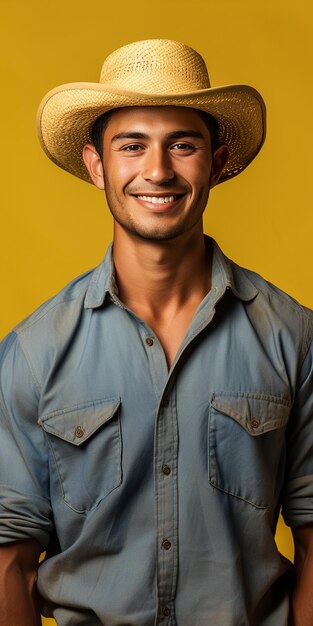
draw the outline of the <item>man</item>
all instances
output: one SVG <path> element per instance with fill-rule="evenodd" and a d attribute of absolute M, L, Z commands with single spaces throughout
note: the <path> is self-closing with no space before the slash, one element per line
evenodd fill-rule
<path fill-rule="evenodd" d="M 257 154 L 265 137 L 265 108 L 261 96 L 249 86 L 210 87 L 204 60 L 188 46 L 167 40 L 151 40 L 127 45 L 107 57 L 99 84 L 69 84 L 48 93 L 38 113 L 39 136 L 44 150 L 57 165 L 105 190 L 114 221 L 114 244 L 99 267 L 78 278 L 13 330 L 1 346 L 1 391 L 0 515 L 2 624 L 30 626 L 40 623 L 37 587 L 43 612 L 54 617 L 59 625 L 156 626 L 313 626 L 313 549 L 312 314 L 259 276 L 226 259 L 215 242 L 203 234 L 202 216 L 212 187 L 241 172 Z M 281 504 L 286 522 L 292 526 L 297 556 L 294 567 L 277 551 L 274 535 Z M 46 558 L 38 569 L 38 557 L 46 549 Z"/>

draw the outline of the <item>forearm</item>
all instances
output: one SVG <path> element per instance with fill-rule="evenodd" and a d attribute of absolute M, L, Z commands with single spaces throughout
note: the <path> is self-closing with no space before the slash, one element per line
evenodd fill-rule
<path fill-rule="evenodd" d="M 313 577 L 313 567 L 311 567 L 310 572 L 307 576 L 303 576 L 296 585 L 291 599 L 291 612 L 289 626 L 313 626 L 313 597 L 312 593 Z"/>
<path fill-rule="evenodd" d="M 0 554 L 0 626 L 41 626 L 41 618 L 36 595 L 36 568 L 25 567 L 24 563 L 19 560 L 14 554 L 2 547 Z"/>
<path fill-rule="evenodd" d="M 36 599 L 35 580 L 31 581 L 26 579 L 18 564 L 14 563 L 8 566 L 2 573 L 1 577 L 0 596 L 0 626 L 30 626 L 37 626 L 41 625 L 41 621 L 40 612 L 37 605 Z"/>
<path fill-rule="evenodd" d="M 289 626 L 313 626 L 313 550 L 311 545 L 302 545 L 298 543 L 296 550 L 294 571 L 295 575 L 294 585 L 291 598 L 291 610 Z"/>

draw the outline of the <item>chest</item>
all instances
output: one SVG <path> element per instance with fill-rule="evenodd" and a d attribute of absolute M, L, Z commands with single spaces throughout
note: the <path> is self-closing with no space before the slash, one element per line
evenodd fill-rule
<path fill-rule="evenodd" d="M 174 385 L 183 391 L 182 405 L 191 411 L 195 401 L 205 403 L 213 392 L 222 391 L 252 392 L 289 398 L 297 374 L 296 359 L 285 354 L 285 347 L 290 340 L 286 335 L 287 329 L 275 334 L 271 326 L 267 329 L 262 319 L 258 317 L 253 320 L 237 308 L 214 312 L 198 311 L 195 316 L 192 310 L 172 320 L 167 327 L 152 322 L 145 324 L 117 307 L 97 311 L 84 320 L 80 332 L 70 344 L 65 359 L 63 352 L 49 352 L 49 362 L 41 367 L 44 377 L 39 412 L 45 413 L 89 401 L 114 396 L 123 397 L 131 412 L 139 406 L 155 410 L 155 402 L 159 402 L 165 390 Z M 169 372 L 169 366 L 177 355 L 175 368 Z"/>
<path fill-rule="evenodd" d="M 141 492 L 144 484 L 153 484 L 153 458 L 157 467 L 174 462 L 182 484 L 187 484 L 189 475 L 207 494 L 208 482 L 215 488 L 259 507 L 266 507 L 273 502 L 283 471 L 284 430 L 289 416 L 289 373 L 282 365 L 283 349 L 266 338 L 261 343 L 259 334 L 247 319 L 241 316 L 241 321 L 233 314 L 226 320 L 217 314 L 210 321 L 204 316 L 186 329 L 182 326 L 170 346 L 175 348 L 183 336 L 176 363 L 170 372 L 165 358 L 164 347 L 146 324 L 125 316 L 125 312 L 116 310 L 114 317 L 108 315 L 106 321 L 100 311 L 88 325 L 88 342 L 83 332 L 81 342 L 75 342 L 65 358 L 51 366 L 41 400 L 42 426 L 46 432 L 52 452 L 51 463 L 61 464 L 54 476 L 64 476 L 63 492 L 69 506 L 80 512 L 96 507 L 101 499 L 121 486 L 122 476 L 135 494 Z M 254 478 L 245 479 L 248 467 L 255 467 Z M 77 475 L 84 479 L 84 488 L 77 489 Z M 124 316 L 123 323 L 118 323 L 118 316 Z M 190 510 L 190 503 L 186 503 L 186 510 Z"/>

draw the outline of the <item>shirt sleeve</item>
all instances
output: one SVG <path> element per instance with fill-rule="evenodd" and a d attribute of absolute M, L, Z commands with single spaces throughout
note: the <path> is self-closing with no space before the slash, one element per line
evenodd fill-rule
<path fill-rule="evenodd" d="M 299 526 L 313 523 L 313 344 L 312 340 L 313 332 L 313 318 L 310 314 L 306 345 L 309 345 L 300 372 L 296 394 L 288 426 L 287 435 L 286 474 L 282 500 L 282 512 L 285 522 L 289 526 Z"/>
<path fill-rule="evenodd" d="M 50 535 L 53 531 L 53 520 L 49 494 L 49 478 L 47 450 L 42 431 L 37 422 L 39 390 L 16 333 L 12 331 L 0 345 L 0 544 L 23 539 L 34 538 L 45 548 L 48 544 Z"/>

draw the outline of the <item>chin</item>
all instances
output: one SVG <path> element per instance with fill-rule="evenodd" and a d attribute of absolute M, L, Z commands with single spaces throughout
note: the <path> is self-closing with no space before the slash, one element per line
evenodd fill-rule
<path fill-rule="evenodd" d="M 184 223 L 177 224 L 167 228 L 149 227 L 140 226 L 140 224 L 126 223 L 121 220 L 117 220 L 115 216 L 115 219 L 123 230 L 130 235 L 139 239 L 154 242 L 162 242 L 171 241 L 183 235 L 191 230 L 195 225 L 194 223 L 188 224 Z"/>
<path fill-rule="evenodd" d="M 187 231 L 183 229 L 174 229 L 167 231 L 162 232 L 158 231 L 145 231 L 138 229 L 132 228 L 134 229 L 128 229 L 128 232 L 142 240 L 154 242 L 164 242 L 171 241 L 177 238 L 182 235 Z"/>

